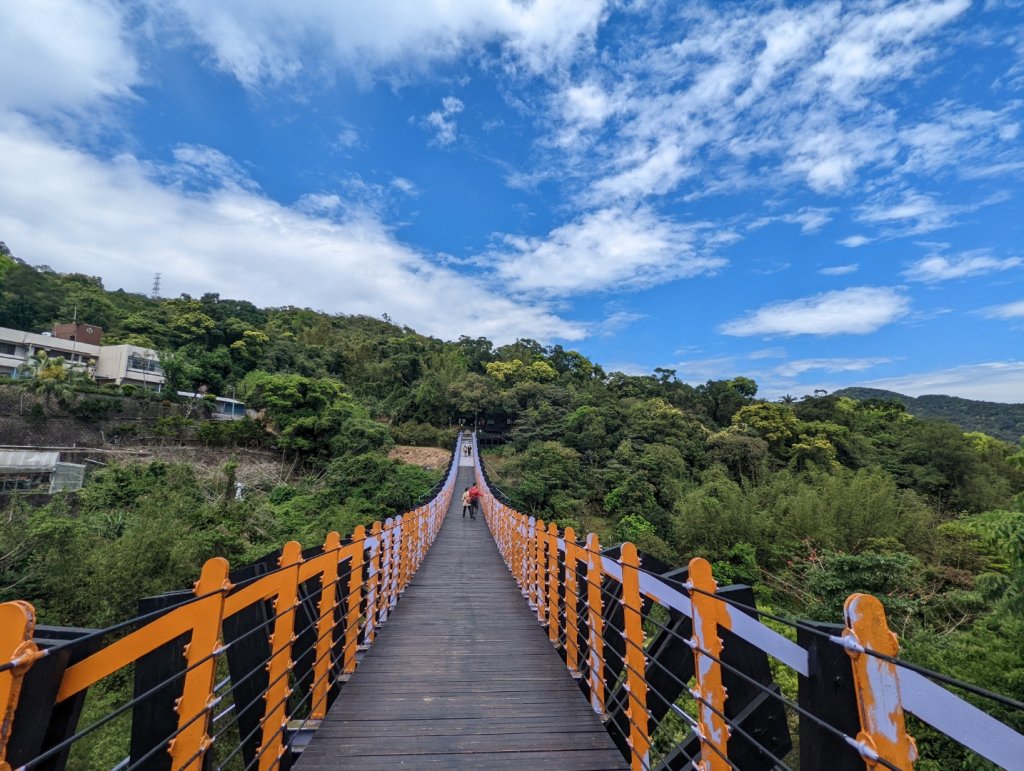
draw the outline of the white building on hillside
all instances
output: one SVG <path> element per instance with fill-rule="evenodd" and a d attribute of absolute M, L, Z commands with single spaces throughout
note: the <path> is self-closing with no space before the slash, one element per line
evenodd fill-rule
<path fill-rule="evenodd" d="M 133 345 L 120 345 L 104 346 L 56 336 L 51 333 L 33 333 L 0 327 L 0 375 L 14 376 L 19 367 L 29 361 L 41 350 L 50 358 L 63 358 L 68 365 L 88 370 L 99 383 L 129 384 L 161 391 L 165 382 L 157 353 L 153 350 Z M 99 334 L 93 335 L 91 326 L 81 325 L 84 331 L 88 330 L 92 339 L 99 339 Z"/>

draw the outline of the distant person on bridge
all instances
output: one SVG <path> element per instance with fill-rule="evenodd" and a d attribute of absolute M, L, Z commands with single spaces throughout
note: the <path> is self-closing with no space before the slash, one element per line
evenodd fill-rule
<path fill-rule="evenodd" d="M 478 487 L 474 484 L 467 492 L 471 504 L 470 507 L 470 518 L 475 520 L 475 516 L 479 509 L 482 493 Z"/>
<path fill-rule="evenodd" d="M 471 512 L 473 502 L 470 496 L 470 489 L 466 488 L 462 496 L 462 504 L 463 508 L 462 513 L 463 518 L 467 517 L 466 516 L 467 512 Z"/>

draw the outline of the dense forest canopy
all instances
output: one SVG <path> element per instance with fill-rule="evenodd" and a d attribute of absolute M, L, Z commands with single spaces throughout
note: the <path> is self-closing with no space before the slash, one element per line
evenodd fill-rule
<path fill-rule="evenodd" d="M 1024 699 L 1024 449 L 995 436 L 913 416 L 901 400 L 818 394 L 772 402 L 757 399 L 757 383 L 743 376 L 691 386 L 665 368 L 643 377 L 608 371 L 577 352 L 528 340 L 497 346 L 478 336 L 443 342 L 382 319 L 321 313 L 306 308 L 264 308 L 212 294 L 164 299 L 105 289 L 98 278 L 31 267 L 0 252 L 0 326 L 37 331 L 76 317 L 104 327 L 104 343 L 129 342 L 158 349 L 171 393 L 181 390 L 236 394 L 260 415 L 228 433 L 206 433 L 207 442 L 276 448 L 294 462 L 298 476 L 235 501 L 230 495 L 231 463 L 219 478 L 199 478 L 189 466 L 161 463 L 108 467 L 92 474 L 84 490 L 35 509 L 9 503 L 0 543 L 0 599 L 23 597 L 37 602 L 45 621 L 96 626 L 132 614 L 137 597 L 190 584 L 202 559 L 218 553 L 242 561 L 270 550 L 288 537 L 315 543 L 330 529 L 344 530 L 401 509 L 429 489 L 438 475 L 386 459 L 393 443 L 449 446 L 459 421 L 477 422 L 502 443 L 484 455 L 496 484 L 523 512 L 601 535 L 604 544 L 631 539 L 641 550 L 677 565 L 697 554 L 711 559 L 719 583 L 752 583 L 764 605 L 790 614 L 837 622 L 844 598 L 856 590 L 880 595 L 911 659 Z M 926 762 L 957 752 L 917 726 Z"/>

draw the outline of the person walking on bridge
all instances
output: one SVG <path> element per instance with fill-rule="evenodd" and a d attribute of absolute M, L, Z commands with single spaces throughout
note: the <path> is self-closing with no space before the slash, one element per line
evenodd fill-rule
<path fill-rule="evenodd" d="M 465 519 L 467 512 L 471 512 L 473 506 L 473 502 L 470 495 L 470 488 L 466 487 L 462 496 L 462 515 Z"/>
<path fill-rule="evenodd" d="M 470 502 L 470 518 L 475 520 L 475 515 L 479 510 L 482 493 L 475 483 L 467 492 Z"/>

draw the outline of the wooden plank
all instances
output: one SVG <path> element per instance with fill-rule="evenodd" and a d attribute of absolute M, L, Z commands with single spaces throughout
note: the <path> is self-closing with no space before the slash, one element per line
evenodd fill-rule
<path fill-rule="evenodd" d="M 483 521 L 462 519 L 458 496 L 471 482 L 472 469 L 462 468 L 456 483 L 457 494 L 438 538 L 386 624 L 379 627 L 377 640 L 341 693 L 295 767 L 303 771 L 330 768 L 625 769 L 629 767 L 568 672 L 510 576 Z"/>

